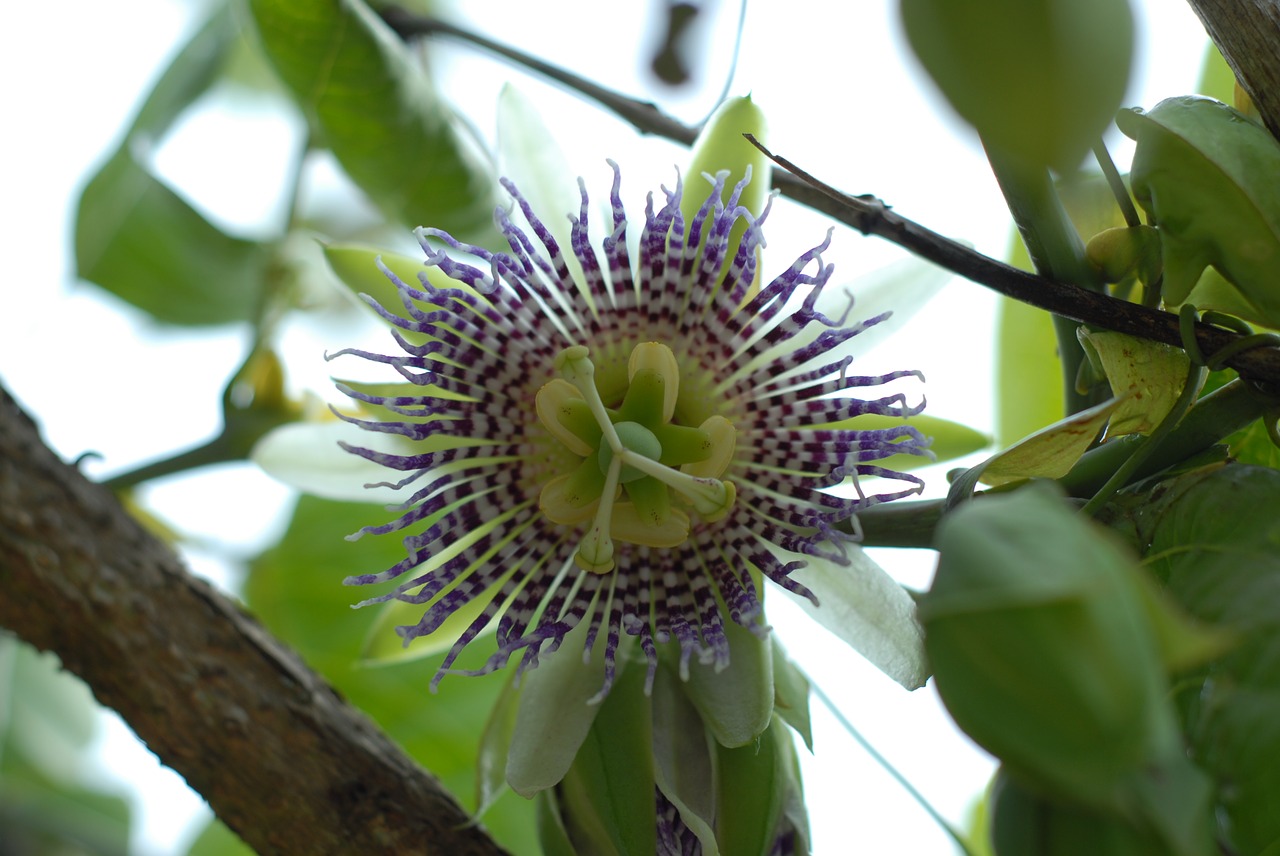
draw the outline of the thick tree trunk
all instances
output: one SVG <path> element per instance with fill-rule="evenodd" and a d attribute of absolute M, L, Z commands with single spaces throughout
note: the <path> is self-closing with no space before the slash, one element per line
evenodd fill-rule
<path fill-rule="evenodd" d="M 0 625 L 38 647 L 58 654 L 64 666 L 85 680 L 102 703 L 116 710 L 165 764 L 180 772 L 242 839 L 262 854 L 503 854 L 430 775 L 234 603 L 188 573 L 171 550 L 140 527 L 106 489 L 89 482 L 45 447 L 33 423 L 0 387 Z"/>
<path fill-rule="evenodd" d="M 1280 139 L 1280 3 L 1275 0 L 1187 0 L 1204 24 L 1211 38 L 1218 46 L 1243 87 L 1249 93 L 1267 126 L 1276 137 Z"/>

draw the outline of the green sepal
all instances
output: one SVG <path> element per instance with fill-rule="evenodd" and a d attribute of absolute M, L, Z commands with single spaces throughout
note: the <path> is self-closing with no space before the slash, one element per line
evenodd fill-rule
<path fill-rule="evenodd" d="M 723 746 L 734 747 L 747 745 L 768 727 L 773 710 L 774 690 L 771 653 L 768 641 L 734 622 L 725 621 L 724 631 L 730 650 L 730 667 L 718 672 L 710 666 L 693 665 L 684 686 L 685 692 L 718 742 Z M 679 656 L 678 646 L 668 644 L 659 650 L 668 668 L 676 668 L 672 661 Z"/>
<path fill-rule="evenodd" d="M 813 746 L 809 704 L 810 694 L 810 684 L 807 676 L 787 655 L 775 634 L 771 634 L 771 647 L 775 693 L 774 709 L 776 714 L 801 736 L 807 748 L 812 752 Z"/>
<path fill-rule="evenodd" d="M 784 815 L 793 772 L 789 754 L 791 734 L 781 719 L 775 716 L 769 725 L 753 743 L 735 748 L 718 745 L 714 747 L 717 772 L 716 805 L 716 832 L 722 853 L 748 856 L 769 856 Z"/>
<path fill-rule="evenodd" d="M 602 689 L 604 681 L 604 634 L 595 640 L 588 662 L 584 662 L 582 654 L 591 623 L 584 620 L 564 638 L 560 647 L 552 654 L 543 654 L 537 667 L 525 672 L 506 767 L 506 779 L 515 792 L 527 798 L 560 782 L 569 769 L 602 706 L 592 701 Z M 624 673 L 631 637 L 625 637 L 618 651 L 618 671 Z"/>
<path fill-rule="evenodd" d="M 564 827 L 580 853 L 615 853 L 621 856 L 648 856 L 656 852 L 655 788 L 650 701 L 645 694 L 646 671 L 641 667 L 623 669 L 612 687 L 562 782 L 555 789 Z"/>
<path fill-rule="evenodd" d="M 714 824 L 716 815 L 715 780 L 712 759 L 716 742 L 682 689 L 678 676 L 665 662 L 656 672 L 651 699 L 653 722 L 653 749 L 655 782 L 666 798 L 677 808 L 684 823 L 697 837 L 702 845 L 704 856 L 719 856 L 719 845 L 715 836 Z"/>
<path fill-rule="evenodd" d="M 919 605 L 926 646 L 940 695 L 959 727 L 1025 778 L 1062 797 L 1118 810 L 1133 803 L 1132 778 L 1135 772 L 1164 764 L 1181 753 L 1158 642 L 1138 587 L 1146 583 L 1134 561 L 1110 534 L 1073 513 L 1051 487 L 1041 484 L 962 505 L 942 522 L 936 535 L 940 558 L 934 585 Z"/>

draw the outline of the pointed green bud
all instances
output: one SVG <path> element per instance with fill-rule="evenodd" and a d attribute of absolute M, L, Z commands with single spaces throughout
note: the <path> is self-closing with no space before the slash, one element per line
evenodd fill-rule
<path fill-rule="evenodd" d="M 748 96 L 728 99 L 708 118 L 693 145 L 692 156 L 684 179 L 691 187 L 701 187 L 701 174 L 715 175 L 722 170 L 729 170 L 724 199 L 735 185 L 744 178 L 749 166 L 751 173 L 751 182 L 743 192 L 739 203 L 757 216 L 762 210 L 770 188 L 771 162 L 742 135 L 749 133 L 762 142 L 766 142 L 767 125 L 763 112 Z M 688 224 L 706 199 L 705 192 L 687 192 L 682 202 L 682 214 Z M 730 246 L 731 254 L 737 247 L 736 239 Z"/>

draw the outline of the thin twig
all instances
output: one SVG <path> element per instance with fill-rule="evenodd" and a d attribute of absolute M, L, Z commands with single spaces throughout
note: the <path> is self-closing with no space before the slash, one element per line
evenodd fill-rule
<path fill-rule="evenodd" d="M 1076 321 L 1179 347 L 1182 343 L 1177 316 L 1021 271 L 897 214 L 887 204 L 873 195 L 851 196 L 827 185 L 788 161 L 765 152 L 788 172 L 775 172 L 772 185 L 784 195 L 857 230 L 890 241 L 931 262 L 1008 297 Z M 666 115 L 653 104 L 624 96 L 530 55 L 439 20 L 421 17 L 395 7 L 383 11 L 383 19 L 404 38 L 444 34 L 488 50 L 522 67 L 545 76 L 593 100 L 646 133 L 691 145 L 698 131 Z M 1239 354 L 1226 363 L 1244 376 L 1280 390 L 1280 348 L 1257 348 Z M 1196 329 L 1196 339 L 1207 352 L 1217 352 L 1237 338 L 1234 334 L 1200 323 Z"/>

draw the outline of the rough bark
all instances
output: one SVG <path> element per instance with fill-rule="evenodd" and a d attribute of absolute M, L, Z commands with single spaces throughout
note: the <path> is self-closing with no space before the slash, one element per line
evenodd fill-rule
<path fill-rule="evenodd" d="M 1266 125 L 1276 137 L 1280 139 L 1280 3 L 1275 0 L 1187 0 L 1204 24 L 1210 37 L 1219 48 L 1238 79 L 1257 107 Z"/>
<path fill-rule="evenodd" d="M 222 819 L 259 853 L 500 854 L 504 852 L 466 815 L 441 785 L 241 608 L 186 571 L 172 551 L 135 522 L 107 489 L 89 482 L 44 445 L 35 426 L 4 389 L 0 392 L 0 625 L 38 647 L 58 654 L 64 666 L 86 681 L 102 704 L 117 710 L 162 761 L 185 777 Z"/>

